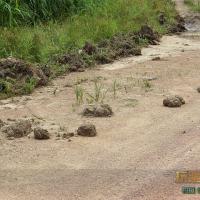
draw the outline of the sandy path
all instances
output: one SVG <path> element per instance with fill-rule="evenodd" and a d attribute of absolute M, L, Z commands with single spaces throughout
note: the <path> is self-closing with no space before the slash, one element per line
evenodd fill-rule
<path fill-rule="evenodd" d="M 78 74 L 71 74 L 56 80 L 48 87 L 37 90 L 30 96 L 1 101 L 0 108 L 1 119 L 5 120 L 9 118 L 33 118 L 34 114 L 46 120 L 39 123 L 52 133 L 52 139 L 47 141 L 36 141 L 32 139 L 25 138 L 9 141 L 2 138 L 0 148 L 0 200 L 80 200 L 149 200 L 164 199 L 168 200 L 179 199 L 200 199 L 200 196 L 185 196 L 181 194 L 181 185 L 174 183 L 176 170 L 198 169 L 200 164 L 199 147 L 200 127 L 200 99 L 196 89 L 200 84 L 199 80 L 200 72 L 200 45 L 198 41 L 175 36 L 170 37 L 166 36 L 160 46 L 142 50 L 147 53 L 139 58 L 130 58 L 105 67 Z M 82 80 L 82 86 L 88 91 L 92 91 L 93 79 L 99 77 L 104 87 L 111 89 L 115 79 L 121 86 L 117 93 L 116 99 L 114 99 L 111 90 L 104 100 L 111 105 L 115 113 L 114 117 L 103 119 L 96 119 L 84 118 L 79 115 L 80 108 L 75 109 L 71 106 L 74 102 L 74 89 L 65 85 Z M 71 142 L 64 140 L 55 140 L 55 133 L 63 126 L 74 131 L 82 122 L 92 122 L 97 126 L 98 136 L 94 138 L 73 137 Z M 169 94 L 178 94 L 184 97 L 187 105 L 177 109 L 169 109 L 162 106 L 162 99 Z M 157 77 L 151 83 L 152 87 L 148 92 L 140 80 L 147 77 Z M 161 61 L 151 61 L 152 57 L 160 55 Z M 130 99 L 135 101 L 136 105 L 127 105 Z M 178 1 L 178 9 L 182 10 L 182 1 Z M 52 95 L 55 88 L 59 88 L 56 95 Z M 122 86 L 126 86 L 127 91 L 125 91 Z"/>

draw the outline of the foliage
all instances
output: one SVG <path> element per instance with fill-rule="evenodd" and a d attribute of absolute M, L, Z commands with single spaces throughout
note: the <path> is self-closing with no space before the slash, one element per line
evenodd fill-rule
<path fill-rule="evenodd" d="M 27 24 L 34 24 L 39 22 L 43 22 L 56 19 L 62 18 L 70 15 L 73 13 L 81 12 L 85 12 L 87 10 L 92 10 L 96 4 L 101 4 L 99 3 L 103 1 L 97 0 L 0 0 L 0 25 L 5 26 L 9 26 Z"/>
<path fill-rule="evenodd" d="M 30 94 L 34 89 L 37 83 L 37 81 L 33 78 L 29 78 L 25 81 L 27 82 L 23 85 L 23 94 Z"/>
<path fill-rule="evenodd" d="M 17 0 L 13 1 L 7 0 L 0 0 L 0 25 L 5 27 L 0 29 L 0 58 L 5 57 L 12 56 L 34 62 L 40 62 L 45 63 L 55 56 L 57 55 L 73 49 L 78 49 L 83 46 L 86 41 L 89 41 L 95 44 L 100 41 L 111 37 L 120 32 L 136 31 L 140 29 L 141 25 L 147 24 L 160 33 L 165 33 L 170 25 L 174 22 L 174 18 L 176 14 L 175 8 L 171 0 L 85 0 Z M 158 16 L 160 12 L 166 13 L 165 14 L 167 21 L 165 25 L 161 26 L 158 21 Z"/>
<path fill-rule="evenodd" d="M 185 4 L 186 4 L 191 7 L 192 10 L 196 12 L 200 12 L 200 0 L 184 0 Z"/>

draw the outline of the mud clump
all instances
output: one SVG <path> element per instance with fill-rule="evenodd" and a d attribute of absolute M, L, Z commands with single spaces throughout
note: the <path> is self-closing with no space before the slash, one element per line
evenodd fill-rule
<path fill-rule="evenodd" d="M 88 55 L 92 55 L 95 54 L 97 50 L 96 46 L 91 43 L 87 42 L 86 42 L 83 48 L 83 52 L 84 50 Z"/>
<path fill-rule="evenodd" d="M 42 70 L 22 60 L 11 57 L 8 58 L 0 60 L 0 78 L 2 79 L 9 78 L 17 80 L 23 80 L 29 78 L 35 78 L 37 82 L 37 86 L 47 85 L 47 79 L 45 75 Z"/>
<path fill-rule="evenodd" d="M 7 57 L 9 58 L 0 59 L 0 94 L 11 94 L 15 95 L 20 94 L 26 94 L 30 92 L 35 87 L 43 86 L 47 84 L 48 80 L 48 78 L 39 67 L 29 63 L 22 60 L 11 57 Z"/>
<path fill-rule="evenodd" d="M 185 104 L 185 100 L 181 97 L 177 95 L 169 97 L 167 97 L 167 98 L 163 100 L 163 105 L 167 107 L 180 107 Z"/>
<path fill-rule="evenodd" d="M 69 73 L 70 72 L 81 72 L 85 70 L 85 68 L 91 66 L 93 64 L 93 60 L 91 59 L 90 59 L 89 55 L 88 55 L 82 51 L 80 53 L 78 52 L 71 52 L 66 54 L 58 59 L 58 63 L 63 64 L 67 64 L 68 66 Z"/>
<path fill-rule="evenodd" d="M 177 15 L 176 18 L 176 23 L 175 23 L 172 25 L 171 26 L 168 31 L 170 33 L 178 33 L 185 32 L 186 31 L 185 22 L 184 18 L 183 18 L 179 15 Z"/>
<path fill-rule="evenodd" d="M 109 39 L 102 40 L 96 45 L 88 42 L 87 41 L 80 51 L 73 52 L 69 52 L 62 56 L 57 59 L 57 62 L 61 64 L 68 65 L 69 72 L 77 72 L 82 71 L 87 68 L 93 66 L 97 64 L 106 64 L 111 63 L 115 60 L 125 57 L 133 56 L 137 56 L 141 55 L 141 39 L 144 39 L 148 41 L 148 44 L 152 44 L 154 45 L 158 44 L 159 40 L 159 36 L 157 32 L 154 32 L 152 28 L 144 24 L 139 32 L 118 33 Z"/>
<path fill-rule="evenodd" d="M 112 108 L 107 104 L 98 104 L 100 105 L 96 104 L 98 105 L 87 105 L 84 109 L 82 113 L 83 116 L 90 117 L 111 117 L 113 114 Z"/>
<path fill-rule="evenodd" d="M 86 137 L 95 137 L 97 134 L 96 127 L 92 124 L 84 124 L 86 125 L 82 125 L 78 128 L 77 133 L 78 135 Z"/>
<path fill-rule="evenodd" d="M 40 67 L 45 76 L 49 78 L 51 77 L 52 73 L 50 66 L 45 64 L 46 65 L 43 65 Z"/>
<path fill-rule="evenodd" d="M 68 139 L 72 137 L 74 137 L 74 133 L 72 132 L 68 133 L 63 133 L 62 135 L 62 139 Z"/>
<path fill-rule="evenodd" d="M 43 129 L 38 127 L 34 129 L 34 138 L 38 140 L 46 140 L 50 138 L 50 136 L 49 132 L 45 129 Z"/>
<path fill-rule="evenodd" d="M 20 138 L 26 136 L 32 132 L 32 125 L 30 121 L 28 120 L 22 120 L 17 122 L 16 122 L 13 124 L 3 127 L 3 132 L 6 133 L 7 138 L 13 137 L 14 138 Z"/>
<path fill-rule="evenodd" d="M 158 22 L 159 20 L 160 25 L 164 25 L 166 22 L 166 18 L 164 14 L 165 13 L 160 13 L 158 17 Z"/>
<path fill-rule="evenodd" d="M 162 58 L 158 56 L 153 58 L 152 57 L 152 61 L 160 61 L 161 59 Z"/>
<path fill-rule="evenodd" d="M 158 33 L 153 31 L 152 28 L 148 27 L 150 26 L 145 25 L 143 26 L 142 26 L 140 31 L 138 33 L 140 37 L 140 38 L 145 39 L 147 39 L 149 43 L 149 44 L 153 45 L 157 45 L 159 41 L 159 35 Z"/>

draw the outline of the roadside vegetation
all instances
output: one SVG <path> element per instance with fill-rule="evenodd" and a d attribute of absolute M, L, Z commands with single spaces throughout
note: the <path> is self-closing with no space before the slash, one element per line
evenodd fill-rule
<path fill-rule="evenodd" d="M 177 15 L 174 4 L 171 0 L 77 0 L 18 0 L 14 1 L 6 0 L 0 0 L 0 58 L 6 58 L 10 56 L 33 64 L 33 66 L 40 66 L 48 72 L 48 79 L 64 73 L 68 69 L 69 65 L 74 65 L 87 67 L 91 67 L 97 64 L 102 64 L 111 62 L 116 58 L 134 55 L 140 55 L 140 48 L 153 42 L 145 35 L 139 33 L 142 26 L 146 25 L 156 32 L 158 36 L 167 33 L 172 25 L 176 24 L 176 17 Z M 31 92 L 37 84 L 37 80 L 32 80 L 31 77 L 24 79 L 25 83 L 25 90 L 19 92 L 13 91 L 12 85 L 17 83 L 12 79 L 8 79 L 0 73 L 0 90 L 0 95 L 4 93 L 21 94 Z M 50 69 L 54 73 L 49 73 L 47 67 L 47 63 Z M 85 46 L 85 53 L 80 53 Z M 73 68 L 71 71 L 79 71 Z M 10 62 L 8 66 L 13 66 Z M 83 46 L 87 43 L 89 45 Z"/>
<path fill-rule="evenodd" d="M 35 62 L 47 62 L 52 55 L 64 53 L 70 49 L 75 48 L 79 48 L 83 46 L 86 40 L 95 43 L 101 40 L 112 37 L 115 34 L 120 32 L 135 31 L 139 30 L 141 26 L 146 23 L 147 24 L 160 33 L 164 33 L 167 31 L 167 27 L 174 22 L 174 18 L 176 14 L 173 3 L 169 0 L 168 0 L 163 3 L 163 0 L 114 0 L 83 0 L 79 1 L 73 0 L 55 0 L 47 1 L 39 0 L 31 1 L 27 0 L 17 1 L 4 1 L 6 0 L 0 2 L 0 23 L 1 27 L 0 34 L 0 57 L 12 56 Z M 160 26 L 158 19 L 158 14 L 164 11 L 167 21 L 166 26 Z"/>
<path fill-rule="evenodd" d="M 200 0 L 184 0 L 185 4 L 187 4 L 192 10 L 196 12 L 200 12 Z"/>

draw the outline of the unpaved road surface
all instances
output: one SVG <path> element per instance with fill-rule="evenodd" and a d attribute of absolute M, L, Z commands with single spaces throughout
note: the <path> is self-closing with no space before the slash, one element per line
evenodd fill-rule
<path fill-rule="evenodd" d="M 143 50 L 143 57 L 126 59 L 107 66 L 81 73 L 73 73 L 55 80 L 50 86 L 36 90 L 32 95 L 0 101 L 0 118 L 5 121 L 9 119 L 18 119 L 33 118 L 42 126 L 48 129 L 52 136 L 50 140 L 42 141 L 36 141 L 32 137 L 12 140 L 6 140 L 3 136 L 0 141 L 0 200 L 115 200 L 159 200 L 200 199 L 198 195 L 190 196 L 181 194 L 182 184 L 175 184 L 175 172 L 179 170 L 188 170 L 199 169 L 200 165 L 200 138 L 200 95 L 195 89 L 200 86 L 200 40 L 190 32 L 181 36 L 165 36 L 160 46 L 152 47 Z M 115 114 L 110 118 L 84 118 L 79 114 L 81 107 L 74 106 L 75 98 L 73 86 L 78 82 L 84 90 L 92 93 L 95 78 L 99 80 L 103 86 L 109 90 L 104 101 L 111 105 Z M 93 138 L 73 137 L 70 142 L 56 139 L 57 132 L 65 130 L 74 131 L 84 122 L 91 122 L 96 125 L 98 136 Z M 184 97 L 186 104 L 180 108 L 171 109 L 162 106 L 163 97 L 171 94 L 177 94 Z M 183 1 L 177 1 L 178 10 L 185 15 L 187 11 L 183 5 Z M 117 83 L 117 91 L 114 97 L 112 89 L 114 83 Z M 161 60 L 152 62 L 151 58 L 161 56 Z M 146 78 L 150 80 L 145 82 Z"/>

